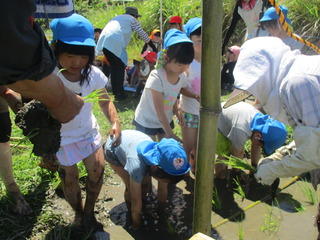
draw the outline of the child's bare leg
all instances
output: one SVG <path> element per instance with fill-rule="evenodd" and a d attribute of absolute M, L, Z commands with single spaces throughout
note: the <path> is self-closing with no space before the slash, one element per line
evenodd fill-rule
<path fill-rule="evenodd" d="M 150 192 L 152 185 L 151 181 L 151 177 L 149 176 L 145 176 L 142 181 L 141 186 L 141 198 L 143 201 L 146 200 L 146 196 L 148 192 Z"/>
<path fill-rule="evenodd" d="M 215 166 L 215 177 L 222 179 L 226 179 L 227 175 L 226 177 L 228 166 L 226 164 L 222 163 L 216 163 Z M 228 159 L 221 156 L 218 156 L 217 161 L 222 160 L 226 160 Z"/>
<path fill-rule="evenodd" d="M 67 201 L 73 209 L 75 212 L 75 218 L 73 223 L 75 227 L 82 227 L 83 223 L 83 214 L 84 210 L 81 195 L 81 191 L 79 183 L 79 175 L 77 165 L 74 165 L 69 167 L 63 166 L 61 166 L 59 170 L 59 174 L 62 184 L 64 194 Z"/>
<path fill-rule="evenodd" d="M 195 171 L 196 164 L 195 159 L 196 159 L 195 157 L 193 158 L 190 157 L 191 152 L 193 151 L 193 154 L 196 154 L 197 142 L 197 138 L 198 128 L 193 128 L 184 126 L 183 128 L 182 126 L 182 134 L 183 146 L 187 154 L 189 162 L 191 166 L 191 171 L 194 175 Z"/>
<path fill-rule="evenodd" d="M 163 182 L 158 180 L 158 209 L 163 212 L 165 210 L 166 202 L 168 194 L 168 188 L 167 190 L 168 184 L 169 183 Z"/>
<path fill-rule="evenodd" d="M 101 146 L 100 148 L 83 161 L 84 162 L 88 175 L 86 182 L 86 199 L 84 209 L 84 214 L 83 225 L 85 230 L 90 231 L 92 228 L 97 227 L 97 223 L 96 219 L 94 215 L 94 211 L 95 203 L 97 199 L 101 189 L 103 181 L 104 165 L 104 156 L 103 151 Z"/>
<path fill-rule="evenodd" d="M 124 168 L 123 166 L 118 166 L 113 164 L 109 162 L 108 162 L 109 164 L 118 176 L 121 178 L 125 185 L 124 197 L 125 201 L 127 207 L 129 212 L 131 211 L 131 205 L 130 188 L 130 177 L 128 173 Z"/>
<path fill-rule="evenodd" d="M 10 145 L 9 141 L 4 143 L 0 143 L 0 177 L 3 181 L 6 187 L 8 194 L 12 197 L 14 202 L 13 211 L 21 215 L 27 215 L 33 212 L 30 206 L 25 199 L 21 193 L 19 188 L 15 181 L 13 176 L 12 165 L 12 154 L 10 150 Z"/>

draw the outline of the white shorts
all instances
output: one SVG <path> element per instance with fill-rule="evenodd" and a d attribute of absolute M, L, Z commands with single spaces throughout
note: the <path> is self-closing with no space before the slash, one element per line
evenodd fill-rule
<path fill-rule="evenodd" d="M 84 159 L 88 157 L 98 149 L 101 145 L 101 137 L 100 133 L 99 133 L 94 136 L 84 139 L 80 141 L 68 144 L 61 146 L 59 150 L 56 154 L 56 156 L 59 162 L 62 166 L 72 166 L 76 164 Z"/>

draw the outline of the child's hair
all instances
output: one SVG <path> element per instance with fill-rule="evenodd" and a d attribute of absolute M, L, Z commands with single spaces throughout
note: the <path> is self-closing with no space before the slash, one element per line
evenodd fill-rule
<path fill-rule="evenodd" d="M 166 50 L 166 54 L 169 59 L 168 63 L 169 62 L 175 59 L 177 63 L 184 64 L 189 64 L 193 61 L 194 57 L 194 51 L 193 44 L 189 42 L 182 42 L 169 46 Z"/>
<path fill-rule="evenodd" d="M 95 34 L 97 32 L 102 33 L 102 29 L 100 28 L 95 28 L 94 31 Z"/>
<path fill-rule="evenodd" d="M 198 28 L 194 31 L 190 33 L 190 39 L 193 35 L 200 36 L 201 34 L 201 29 L 203 28 L 200 27 Z"/>
<path fill-rule="evenodd" d="M 67 53 L 77 55 L 82 55 L 89 56 L 89 58 L 88 62 L 86 66 L 83 70 L 81 76 L 80 85 L 82 86 L 86 81 L 88 85 L 89 83 L 88 77 L 91 71 L 91 67 L 93 63 L 95 55 L 94 51 L 95 51 L 93 46 L 74 45 L 68 44 L 65 43 L 59 40 L 58 40 L 53 44 L 53 48 L 55 56 L 58 60 L 60 54 L 65 53 Z M 61 68 L 60 64 L 59 63 L 59 68 Z"/>
<path fill-rule="evenodd" d="M 271 19 L 273 20 L 265 21 L 261 21 L 260 24 L 262 30 L 266 30 L 266 28 L 269 28 L 274 29 L 278 26 L 279 22 L 277 19 Z"/>
<path fill-rule="evenodd" d="M 173 175 L 169 174 L 163 170 L 163 169 L 158 166 L 156 171 L 151 173 L 151 171 L 150 170 L 150 175 L 160 179 L 165 179 L 169 182 L 167 183 L 175 184 L 182 180 L 184 176 L 185 175 Z"/>

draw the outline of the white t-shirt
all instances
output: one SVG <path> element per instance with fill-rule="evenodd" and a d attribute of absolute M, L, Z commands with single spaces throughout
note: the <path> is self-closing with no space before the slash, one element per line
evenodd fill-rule
<path fill-rule="evenodd" d="M 61 145 L 70 144 L 89 137 L 94 135 L 98 132 L 99 128 L 96 119 L 92 113 L 92 103 L 85 103 L 80 112 L 75 118 L 67 123 L 62 124 L 61 130 Z M 108 80 L 101 70 L 94 66 L 92 66 L 92 69 L 88 77 L 89 81 L 89 85 L 85 82 L 81 87 L 79 82 L 71 82 L 65 78 L 61 72 L 58 74 L 59 70 L 57 67 L 54 71 L 68 89 L 82 97 L 86 96 L 93 92 L 94 90 L 104 88 Z"/>
<path fill-rule="evenodd" d="M 227 108 L 223 109 L 219 116 L 218 124 L 218 128 L 221 133 L 231 141 L 233 145 L 236 149 L 241 150 L 244 146 L 246 142 L 250 138 L 252 134 L 251 125 L 253 118 L 259 111 L 254 107 L 251 104 L 243 102 L 239 102 Z M 224 105 L 224 101 L 221 105 L 222 106 Z"/>
<path fill-rule="evenodd" d="M 112 141 L 109 136 L 104 147 L 105 150 L 108 150 L 114 153 L 124 168 L 128 173 L 133 180 L 138 183 L 141 183 L 143 178 L 146 174 L 147 170 L 147 166 L 143 160 L 138 158 L 137 150 L 137 146 L 143 141 L 153 141 L 149 136 L 139 131 L 133 130 L 123 130 L 121 136 L 121 144 L 113 149 L 112 145 Z"/>
<path fill-rule="evenodd" d="M 197 94 L 198 95 L 200 95 L 201 81 L 201 63 L 195 60 L 192 60 L 194 61 L 190 64 L 188 78 L 188 89 Z M 180 108 L 185 112 L 190 113 L 195 115 L 199 115 L 200 102 L 193 98 L 187 97 L 183 95 L 181 95 L 180 102 Z"/>
<path fill-rule="evenodd" d="M 148 128 L 163 128 L 157 116 L 153 100 L 151 89 L 162 93 L 163 97 L 163 101 L 164 109 L 166 116 L 169 122 L 171 122 L 173 117 L 173 106 L 181 89 L 187 87 L 187 78 L 185 73 L 181 74 L 178 82 L 174 85 L 168 82 L 165 71 L 162 67 L 161 69 L 154 69 L 150 74 L 148 78 L 143 92 L 139 103 L 135 111 L 135 121 L 141 125 Z"/>

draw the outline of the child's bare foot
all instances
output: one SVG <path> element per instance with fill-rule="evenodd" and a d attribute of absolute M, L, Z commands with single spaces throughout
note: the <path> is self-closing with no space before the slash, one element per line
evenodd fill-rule
<path fill-rule="evenodd" d="M 71 227 L 75 229 L 82 229 L 83 225 L 83 213 L 77 213 L 76 211 L 74 221 L 72 222 Z"/>
<path fill-rule="evenodd" d="M 83 226 L 84 230 L 88 232 L 93 231 L 103 231 L 103 226 L 100 222 L 99 223 L 96 219 L 93 214 L 89 216 L 84 216 L 83 221 Z"/>

